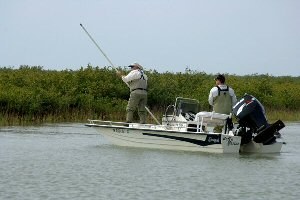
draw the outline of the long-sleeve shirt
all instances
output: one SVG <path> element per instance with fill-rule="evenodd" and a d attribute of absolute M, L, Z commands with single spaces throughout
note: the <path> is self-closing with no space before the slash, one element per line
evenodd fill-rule
<path fill-rule="evenodd" d="M 147 92 L 147 82 L 148 78 L 147 76 L 142 70 L 136 69 L 137 70 L 132 70 L 128 75 L 124 76 L 122 76 L 122 79 L 127 85 L 130 89 L 130 92 L 144 94 L 148 93 Z"/>
<path fill-rule="evenodd" d="M 128 83 L 134 80 L 140 79 L 142 75 L 143 75 L 146 81 L 148 80 L 147 75 L 143 73 L 141 75 L 141 70 L 135 69 L 137 70 L 133 70 L 125 76 L 122 76 L 122 80 L 127 84 L 130 84 Z"/>
<path fill-rule="evenodd" d="M 208 100 L 209 104 L 213 106 L 214 105 L 214 101 L 215 97 L 217 97 L 219 94 L 218 88 L 216 87 L 217 86 L 213 87 L 210 91 Z M 230 86 L 228 89 L 229 94 L 232 98 L 231 97 L 232 101 L 232 105 L 234 105 L 237 101 L 237 99 L 233 89 Z M 221 88 L 219 89 L 225 89 L 229 86 L 225 85 L 217 85 Z"/>

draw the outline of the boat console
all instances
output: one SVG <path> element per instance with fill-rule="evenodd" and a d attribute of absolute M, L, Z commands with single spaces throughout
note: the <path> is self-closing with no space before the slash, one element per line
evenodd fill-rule
<path fill-rule="evenodd" d="M 203 111 L 199 112 L 199 108 L 200 106 L 198 101 L 194 99 L 187 98 L 177 97 L 174 105 L 168 106 L 162 120 L 162 124 L 177 126 L 179 125 L 187 129 L 187 131 L 201 133 L 209 131 L 212 132 L 213 126 L 222 126 L 227 125 L 228 118 L 232 119 L 230 115 L 222 114 L 213 112 L 209 112 Z M 226 127 L 224 132 L 230 131 Z M 208 129 L 210 126 L 211 130 Z"/>

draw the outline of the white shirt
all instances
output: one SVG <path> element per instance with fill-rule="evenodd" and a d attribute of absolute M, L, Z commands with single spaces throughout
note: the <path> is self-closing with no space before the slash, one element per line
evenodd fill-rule
<path fill-rule="evenodd" d="M 135 70 L 130 71 L 130 73 L 125 76 L 122 76 L 122 80 L 128 85 L 129 82 L 134 80 L 142 78 L 141 77 L 141 73 L 139 69 L 135 69 Z M 144 72 L 143 75 L 143 76 L 146 81 L 148 80 L 147 76 Z"/>
<path fill-rule="evenodd" d="M 215 87 L 217 86 L 213 87 L 210 91 L 208 100 L 209 104 L 213 106 L 213 103 L 214 97 L 218 96 L 219 92 L 217 87 Z M 232 105 L 234 105 L 237 101 L 237 99 L 233 89 L 230 86 L 229 89 L 229 94 L 232 98 Z M 227 87 L 227 85 L 217 85 L 221 88 L 219 89 L 226 89 Z"/>

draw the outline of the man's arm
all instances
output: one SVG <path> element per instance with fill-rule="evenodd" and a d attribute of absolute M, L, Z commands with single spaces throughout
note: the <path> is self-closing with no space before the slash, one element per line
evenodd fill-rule
<path fill-rule="evenodd" d="M 208 101 L 211 106 L 213 106 L 213 101 L 214 95 L 213 95 L 215 87 L 213 87 L 210 91 Z"/>
<path fill-rule="evenodd" d="M 237 100 L 234 90 L 231 88 L 230 87 L 230 91 L 232 98 L 232 105 L 234 106 L 236 104 Z"/>

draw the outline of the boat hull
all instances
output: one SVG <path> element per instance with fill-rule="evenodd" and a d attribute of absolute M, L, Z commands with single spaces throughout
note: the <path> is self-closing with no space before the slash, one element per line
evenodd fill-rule
<path fill-rule="evenodd" d="M 221 153 L 239 153 L 241 141 L 241 138 L 238 136 L 232 136 L 225 134 L 211 134 L 199 133 L 185 132 L 170 130 L 153 130 L 145 128 L 136 128 L 120 126 L 101 125 L 95 124 L 87 124 L 87 126 L 93 127 L 102 135 L 108 140 L 115 145 L 133 147 L 150 148 L 172 150 L 196 151 L 200 152 Z"/>
<path fill-rule="evenodd" d="M 243 153 L 279 153 L 281 150 L 283 143 L 284 142 L 276 142 L 272 144 L 266 145 L 261 144 L 263 143 L 257 143 L 253 140 L 249 142 L 249 143 L 241 145 L 240 152 Z"/>

